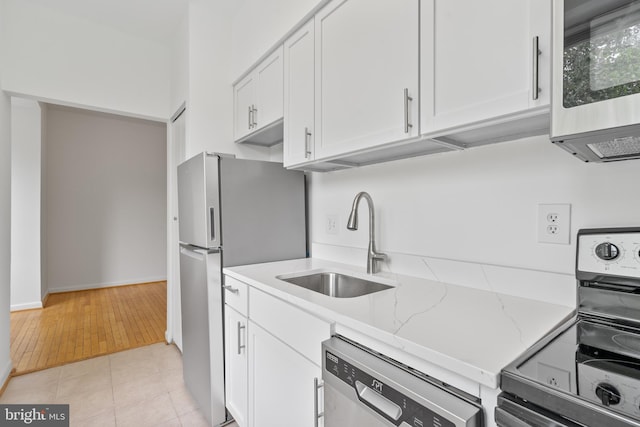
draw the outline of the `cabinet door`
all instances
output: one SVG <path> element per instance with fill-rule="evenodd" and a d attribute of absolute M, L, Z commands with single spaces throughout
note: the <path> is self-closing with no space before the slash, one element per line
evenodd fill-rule
<path fill-rule="evenodd" d="M 315 419 L 315 399 L 321 399 L 321 393 L 316 393 L 314 385 L 314 379 L 321 379 L 321 369 L 301 355 L 254 323 L 249 321 L 249 414 L 251 427 L 313 427 Z M 318 425 L 323 425 L 322 417 Z"/>
<path fill-rule="evenodd" d="M 284 107 L 284 136 L 283 151 L 285 167 L 305 162 L 313 159 L 314 131 L 314 21 L 313 19 L 284 42 L 284 94 L 285 98 Z"/>
<path fill-rule="evenodd" d="M 335 0 L 317 14 L 315 18 L 316 116 L 315 158 L 322 158 L 368 148 L 418 135 L 418 84 L 419 0 Z M 412 100 L 405 99 L 405 91 Z"/>
<path fill-rule="evenodd" d="M 225 313 L 225 389 L 226 407 L 236 421 L 239 427 L 246 427 L 247 423 L 248 379 L 247 374 L 248 370 L 247 349 L 246 345 L 247 341 L 247 319 L 227 305 Z"/>
<path fill-rule="evenodd" d="M 550 99 L 550 38 L 551 0 L 487 0 L 480 2 L 473 0 L 421 0 L 421 66 L 422 80 L 421 129 L 423 133 L 471 123 L 523 111 L 538 106 L 548 106 Z M 533 89 L 536 76 L 534 55 L 538 62 L 537 70 L 539 93 Z M 540 56 L 534 53 L 534 37 L 538 37 Z"/>
<path fill-rule="evenodd" d="M 282 119 L 283 115 L 283 50 L 281 46 L 272 54 L 263 61 L 255 70 L 256 88 L 256 94 L 254 110 L 254 114 L 255 130 L 262 128 L 278 120 Z"/>
<path fill-rule="evenodd" d="M 252 110 L 255 106 L 255 74 L 251 73 L 246 77 L 234 86 L 234 139 L 237 140 L 251 133 L 254 129 L 254 114 Z"/>

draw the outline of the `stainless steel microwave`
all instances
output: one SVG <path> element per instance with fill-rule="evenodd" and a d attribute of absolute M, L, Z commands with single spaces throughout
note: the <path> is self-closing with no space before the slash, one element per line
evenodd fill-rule
<path fill-rule="evenodd" d="M 554 0 L 553 21 L 552 104 L 550 137 L 552 141 L 583 161 L 602 162 L 640 158 L 640 0 Z"/>

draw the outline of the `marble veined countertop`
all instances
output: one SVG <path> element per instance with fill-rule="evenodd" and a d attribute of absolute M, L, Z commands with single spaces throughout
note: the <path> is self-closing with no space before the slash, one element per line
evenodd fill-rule
<path fill-rule="evenodd" d="M 311 271 L 335 271 L 367 278 L 363 268 L 314 258 L 224 268 L 224 273 L 272 295 L 289 302 L 309 312 L 342 325 L 493 389 L 498 388 L 500 371 L 534 343 L 573 314 L 573 308 L 493 292 L 389 273 L 378 273 L 372 278 L 395 288 L 355 298 L 333 298 L 281 280 L 276 277 Z"/>

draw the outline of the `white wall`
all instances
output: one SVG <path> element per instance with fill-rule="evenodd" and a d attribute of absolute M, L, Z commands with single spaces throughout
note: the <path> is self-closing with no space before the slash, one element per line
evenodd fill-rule
<path fill-rule="evenodd" d="M 40 127 L 41 131 L 40 156 L 40 170 L 39 168 L 40 182 L 40 238 L 39 242 L 40 246 L 40 294 L 44 303 L 49 292 L 46 274 L 47 269 L 46 238 L 47 232 L 46 225 L 47 211 L 46 206 L 47 202 L 46 191 L 46 134 L 45 130 L 47 126 L 47 105 L 43 103 L 38 103 L 40 110 Z"/>
<path fill-rule="evenodd" d="M 51 292 L 160 280 L 166 279 L 166 125 L 159 123 L 63 107 L 50 106 L 47 112 L 46 187 L 47 197 L 47 282 Z"/>
<path fill-rule="evenodd" d="M 62 14 L 52 9 L 21 0 L 5 0 L 8 19 L 6 23 L 7 55 L 2 87 L 6 91 L 66 105 L 95 108 L 104 111 L 111 111 L 145 118 L 166 119 L 170 116 L 170 83 L 169 50 L 165 46 L 126 34 L 113 28 L 94 23 L 78 17 Z"/>
<path fill-rule="evenodd" d="M 415 255 L 562 273 L 573 275 L 575 264 L 575 234 L 579 228 L 594 227 L 637 226 L 640 215 L 640 200 L 637 196 L 637 183 L 640 179 L 640 164 L 634 160 L 606 164 L 582 163 L 551 144 L 546 135 L 459 152 L 434 155 L 325 174 L 314 173 L 311 180 L 311 235 L 314 244 L 363 249 L 352 261 L 364 265 L 366 259 L 367 231 L 366 207 L 363 201 L 359 230 L 355 232 L 345 229 L 352 201 L 358 191 L 368 191 L 372 197 L 376 208 L 377 245 L 379 250 L 390 254 L 391 262 L 406 255 Z M 537 207 L 538 203 L 571 203 L 571 245 L 537 243 Z M 338 215 L 338 234 L 332 235 L 325 233 L 326 215 Z"/>
<path fill-rule="evenodd" d="M 0 89 L 0 384 L 4 384 L 10 373 L 12 366 L 10 355 L 10 255 L 10 213 L 11 207 L 10 190 L 11 168 L 11 115 L 10 98 Z M 4 44 L 6 40 L 4 3 L 0 0 L 0 82 L 3 78 L 5 66 L 4 55 Z"/>
<path fill-rule="evenodd" d="M 42 122 L 40 105 L 34 101 L 12 97 L 12 114 L 11 139 L 12 143 L 11 158 L 11 215 L 12 219 L 11 236 L 11 310 L 41 308 L 42 304 L 41 255 L 41 170 Z"/>
<path fill-rule="evenodd" d="M 171 115 L 175 114 L 180 107 L 184 104 L 187 98 L 189 85 L 189 51 L 188 47 L 189 27 L 188 13 L 183 18 L 180 22 L 171 43 L 169 47 L 170 57 L 170 106 L 169 111 Z"/>
<path fill-rule="evenodd" d="M 188 57 L 189 61 L 188 74 L 188 83 L 186 135 L 186 157 L 188 158 L 202 151 L 211 151 L 234 154 L 242 158 L 269 159 L 269 150 L 265 148 L 235 144 L 233 140 L 233 106 L 232 75 L 230 69 L 232 46 L 230 42 L 233 18 L 236 6 L 233 2 L 202 0 L 191 0 L 189 4 L 188 19 Z"/>

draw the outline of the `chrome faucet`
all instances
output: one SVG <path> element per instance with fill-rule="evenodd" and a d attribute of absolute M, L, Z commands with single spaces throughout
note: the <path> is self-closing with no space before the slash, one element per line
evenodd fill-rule
<path fill-rule="evenodd" d="M 363 198 L 367 200 L 369 211 L 369 240 L 367 260 L 367 274 L 376 274 L 375 262 L 377 260 L 381 261 L 386 259 L 386 254 L 377 252 L 375 247 L 374 226 L 374 205 L 370 195 L 366 192 L 361 192 L 356 195 L 353 203 L 347 226 L 348 229 L 353 231 L 358 229 L 358 206 L 361 199 Z"/>

